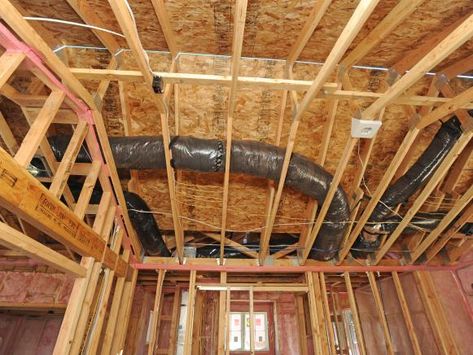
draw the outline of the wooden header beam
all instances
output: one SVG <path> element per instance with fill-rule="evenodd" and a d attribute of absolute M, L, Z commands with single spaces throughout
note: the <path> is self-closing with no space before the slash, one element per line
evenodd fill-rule
<path fill-rule="evenodd" d="M 65 245 L 75 250 L 81 255 L 94 257 L 98 260 L 104 259 L 104 264 L 111 269 L 122 269 L 125 261 L 107 247 L 104 240 L 62 203 L 36 179 L 23 168 L 6 152 L 0 148 L 0 204 L 4 206 L 35 227 L 49 235 Z"/>

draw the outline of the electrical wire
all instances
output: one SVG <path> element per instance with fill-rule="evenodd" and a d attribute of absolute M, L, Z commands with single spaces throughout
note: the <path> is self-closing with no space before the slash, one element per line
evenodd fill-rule
<path fill-rule="evenodd" d="M 23 18 L 26 20 L 31 21 L 48 22 L 52 23 L 56 23 L 74 26 L 80 27 L 87 28 L 104 32 L 115 35 L 124 38 L 126 37 L 123 34 L 104 28 L 92 25 L 77 22 L 59 19 L 42 17 L 24 16 Z"/>
<path fill-rule="evenodd" d="M 221 227 L 214 225 L 210 223 L 188 217 L 180 215 L 179 218 L 186 220 L 209 227 L 213 229 L 221 229 Z M 168 212 L 153 211 L 153 210 L 148 211 L 135 209 L 127 209 L 130 211 L 146 214 L 152 214 L 168 216 L 172 216 L 172 213 Z M 316 222 L 302 222 L 298 223 L 284 223 L 274 224 L 275 227 L 288 226 L 293 226 L 314 225 Z M 247 233 L 261 231 L 267 227 L 263 226 L 259 227 L 242 231 L 244 230 L 237 230 L 227 229 L 228 232 L 245 232 Z M 328 221 L 323 221 L 322 224 L 338 224 L 342 223 L 346 224 L 357 223 L 357 220 L 348 220 L 346 221 L 340 221 L 336 222 Z M 402 221 L 387 221 L 381 223 L 385 224 L 400 224 Z M 376 225 L 381 222 L 368 222 L 365 224 Z M 434 219 L 430 218 L 427 220 L 436 220 L 440 221 L 442 219 Z"/>

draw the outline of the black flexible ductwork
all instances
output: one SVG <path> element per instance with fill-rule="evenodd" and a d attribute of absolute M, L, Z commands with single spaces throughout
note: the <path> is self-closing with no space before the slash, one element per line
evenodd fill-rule
<path fill-rule="evenodd" d="M 149 255 L 170 256 L 171 254 L 163 240 L 161 232 L 154 218 L 152 213 L 147 204 L 140 196 L 135 193 L 124 191 L 124 196 L 130 219 L 135 230 L 145 250 Z M 68 185 L 75 199 L 78 200 L 82 187 L 82 183 L 69 178 Z M 102 196 L 102 191 L 98 185 L 92 191 L 90 203 L 99 204 Z"/>
<path fill-rule="evenodd" d="M 124 195 L 129 216 L 135 230 L 141 241 L 146 252 L 151 255 L 158 255 L 166 257 L 171 255 L 164 241 L 156 221 L 147 204 L 140 196 L 135 193 L 125 191 Z"/>
<path fill-rule="evenodd" d="M 172 164 L 175 168 L 203 172 L 223 172 L 225 165 L 225 142 L 220 140 L 209 140 L 190 137 L 177 136 L 171 140 Z M 231 172 L 245 174 L 278 181 L 284 158 L 285 150 L 281 148 L 260 142 L 250 141 L 233 141 L 231 153 Z M 110 144 L 115 160 L 118 169 L 165 169 L 165 161 L 162 137 L 114 137 L 110 138 Z M 350 214 L 347 198 L 343 189 L 338 187 L 316 241 L 310 257 L 319 260 L 328 260 L 333 258 L 338 251 Z M 286 181 L 286 185 L 295 189 L 316 200 L 322 205 L 331 182 L 332 176 L 322 168 L 308 159 L 298 154 L 293 154 L 290 162 Z M 68 137 L 59 136 L 51 138 L 51 145 L 59 161 L 68 143 Z M 77 161 L 88 161 L 88 155 L 83 148 L 79 154 Z"/>
<path fill-rule="evenodd" d="M 414 194 L 427 183 L 454 145 L 462 133 L 461 124 L 457 117 L 454 116 L 443 124 L 436 134 L 432 141 L 416 162 L 410 167 L 406 173 L 387 189 L 373 211 L 363 232 L 355 243 L 354 248 L 358 251 L 352 251 L 353 255 L 358 258 L 367 256 L 367 253 L 358 250 L 374 251 L 379 247 L 381 235 L 391 232 L 396 228 L 400 218 L 394 215 L 393 210 L 400 204 L 406 202 Z M 409 228 L 413 231 L 421 229 L 428 230 L 432 230 L 438 223 L 438 219 L 429 217 L 425 218 L 418 213 L 413 219 Z"/>
<path fill-rule="evenodd" d="M 298 241 L 298 237 L 288 234 L 272 234 L 269 245 L 270 255 L 284 249 L 288 246 L 292 245 Z M 245 233 L 244 238 L 238 238 L 238 242 L 243 246 L 248 249 L 255 252 L 259 251 L 260 233 Z M 196 255 L 198 257 L 204 258 L 215 257 L 220 257 L 220 245 L 216 244 L 199 246 L 197 242 Z M 237 248 L 231 247 L 224 247 L 224 258 L 249 258 L 247 255 Z M 203 234 L 197 233 L 193 233 L 194 236 L 206 236 Z M 233 239 L 234 235 L 232 234 L 228 238 Z"/>
<path fill-rule="evenodd" d="M 380 236 L 392 232 L 400 220 L 391 211 L 399 204 L 405 202 L 429 180 L 462 133 L 459 120 L 454 117 L 443 124 L 428 147 L 421 156 L 403 176 L 387 189 L 369 219 L 367 227 L 354 245 L 355 252 L 351 252 L 357 257 L 366 257 L 366 253 L 359 250 L 374 251 L 379 247 Z M 174 168 L 202 172 L 223 172 L 225 165 L 225 142 L 220 140 L 210 140 L 178 136 L 171 139 L 172 164 Z M 252 141 L 233 141 L 231 152 L 231 172 L 245 174 L 278 181 L 284 158 L 285 149 L 263 143 Z M 118 169 L 165 169 L 164 147 L 161 137 L 139 136 L 141 137 L 110 137 L 110 144 Z M 334 257 L 337 253 L 350 216 L 349 206 L 344 190 L 339 186 L 333 199 L 312 251 L 309 257 L 319 260 L 328 260 Z M 285 185 L 293 188 L 314 199 L 322 206 L 331 181 L 332 176 L 319 166 L 301 155 L 293 154 L 291 158 Z M 422 229 L 431 230 L 438 224 L 439 216 L 417 214 L 405 232 Z M 61 136 L 51 137 L 51 145 L 58 160 L 61 159 L 70 138 Z M 77 161 L 89 161 L 88 154 L 85 149 L 81 149 Z M 130 217 L 139 221 L 143 214 L 134 212 Z M 160 247 L 149 246 L 157 251 Z M 132 209 L 141 210 L 145 209 L 136 207 Z"/>

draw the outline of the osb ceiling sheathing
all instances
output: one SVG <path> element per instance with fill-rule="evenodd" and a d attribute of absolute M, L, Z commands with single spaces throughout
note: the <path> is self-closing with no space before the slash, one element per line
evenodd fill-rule
<path fill-rule="evenodd" d="M 307 0 L 250 0 L 248 5 L 242 56 L 262 59 L 242 59 L 240 75 L 279 78 L 284 78 L 284 61 L 293 43 L 302 29 L 315 1 Z M 210 0 L 167 0 L 165 5 L 180 52 L 208 54 L 231 55 L 233 20 L 233 2 Z M 469 0 L 427 0 L 423 4 L 366 56 L 362 59 L 361 64 L 388 68 L 432 34 L 473 11 L 473 2 Z M 223 179 L 222 175 L 179 172 L 177 186 L 177 197 L 186 230 L 218 230 L 221 218 Z M 180 134 L 211 138 L 223 138 L 225 130 L 225 109 L 229 88 L 214 86 L 199 86 L 184 84 L 179 86 Z M 281 101 L 282 92 L 257 89 L 250 89 L 238 92 L 232 138 L 259 140 L 274 144 Z M 230 181 L 230 193 L 227 230 L 244 231 L 258 229 L 263 225 L 267 195 L 267 182 L 253 177 L 232 175 Z M 409 119 L 401 105 L 390 105 L 387 109 L 369 161 L 363 187 L 369 192 L 375 189 L 408 129 Z M 301 61 L 321 62 L 325 60 L 358 2 L 354 0 L 334 0 L 300 56 Z M 125 83 L 131 135 L 155 135 L 162 134 L 158 112 L 144 86 L 137 83 Z M 327 100 L 315 100 L 302 118 L 296 141 L 295 151 L 316 160 L 321 143 L 324 123 L 327 117 Z M 173 229 L 169 196 L 165 172 L 149 172 L 139 173 L 140 192 L 154 210 L 161 211 L 156 217 L 162 229 Z M 167 45 L 150 0 L 128 0 L 136 18 L 139 35 L 146 50 L 168 51 Z M 283 196 L 274 229 L 275 232 L 300 233 L 308 201 L 306 197 L 287 188 Z M 349 134 L 354 102 L 340 100 L 325 167 L 329 172 L 334 173 Z M 227 57 L 180 55 L 177 70 L 188 73 L 229 74 L 230 61 Z M 82 22 L 65 0 L 16 0 L 31 15 Z M 59 43 L 86 46 L 103 46 L 90 30 L 47 23 L 42 24 L 57 37 Z M 110 135 L 124 135 L 123 116 L 115 82 L 107 92 L 103 112 Z M 109 57 L 106 51 L 79 49 L 68 49 L 69 65 L 73 67 L 106 67 Z M 358 69 L 351 72 L 352 84 L 356 90 L 379 91 L 384 72 Z M 360 32 L 347 53 L 359 43 L 398 2 L 393 0 L 382 0 Z M 106 0 L 89 0 L 90 4 L 108 29 L 121 32 Z M 321 66 L 308 63 L 299 63 L 294 66 L 294 79 L 312 80 Z M 473 50 L 471 39 L 436 68 L 441 69 L 471 54 Z M 170 55 L 153 52 L 149 56 L 153 70 L 169 71 Z M 422 131 L 413 159 L 420 155 L 440 125 L 433 125 Z M 350 191 L 358 156 L 356 147 L 342 180 L 345 190 Z M 457 192 L 462 193 L 472 182 L 473 162 L 470 162 L 460 180 Z M 412 87 L 407 94 L 424 95 L 432 79 L 425 77 Z M 121 69 L 138 69 L 131 54 L 127 52 L 122 55 Z M 454 79 L 451 85 L 459 92 L 471 86 L 473 81 Z M 291 118 L 291 106 L 287 103 L 283 132 L 288 132 Z M 174 127 L 174 102 L 171 107 L 170 127 Z M 93 91 L 98 82 L 86 82 L 87 87 Z M 283 133 L 282 146 L 286 145 L 287 133 Z M 124 39 L 117 37 L 119 44 L 126 47 Z"/>

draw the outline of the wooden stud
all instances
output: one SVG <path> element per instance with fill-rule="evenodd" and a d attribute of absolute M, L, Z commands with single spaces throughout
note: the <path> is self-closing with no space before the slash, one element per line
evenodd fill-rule
<path fill-rule="evenodd" d="M 195 287 L 196 279 L 196 271 L 191 271 L 190 275 L 188 296 L 187 309 L 187 315 L 185 333 L 184 342 L 184 346 L 183 355 L 191 355 L 192 343 L 193 328 L 194 322 L 194 311 L 196 291 L 196 285 Z"/>
<path fill-rule="evenodd" d="M 90 282 L 85 292 L 84 298 L 79 310 L 78 311 L 79 313 L 73 334 L 73 338 L 71 338 L 66 349 L 66 353 L 77 354 L 79 353 L 84 341 L 88 325 L 89 318 L 97 304 L 95 298 L 96 290 L 101 280 L 102 262 L 96 261 L 94 260 L 92 267 L 92 273 Z M 107 217 L 112 198 L 110 192 L 104 192 L 100 201 L 99 212 L 94 222 L 93 229 L 95 232 L 102 236 L 102 238 L 106 243 L 110 232 L 109 228 L 105 229 L 108 219 Z M 115 213 L 114 209 L 111 209 L 113 216 Z"/>
<path fill-rule="evenodd" d="M 225 310 L 226 302 L 226 291 L 219 291 L 219 302 L 218 325 L 218 342 L 217 349 L 218 355 L 223 355 L 225 348 L 225 330 L 227 325 L 225 321 L 225 317 L 226 309 Z M 220 275 L 220 283 L 223 284 L 227 282 L 227 273 L 223 271 Z"/>
<path fill-rule="evenodd" d="M 392 275 L 393 281 L 398 299 L 401 307 L 401 309 L 406 326 L 408 335 L 410 339 L 413 351 L 415 355 L 421 355 L 422 353 L 411 316 L 408 305 L 407 303 L 399 276 L 397 272 L 393 272 Z"/>
<path fill-rule="evenodd" d="M 138 274 L 138 272 L 135 268 L 132 273 L 132 277 L 130 281 L 126 281 L 124 292 L 122 297 L 120 309 L 122 313 L 118 316 L 121 320 L 117 325 L 115 332 L 115 336 L 112 345 L 112 349 L 109 355 L 114 355 L 120 352 L 124 347 L 126 337 L 128 328 L 128 325 L 132 308 L 134 292 L 135 292 Z"/>
<path fill-rule="evenodd" d="M 159 270 L 157 283 L 155 301 L 152 315 L 151 330 L 151 336 L 148 347 L 148 355 L 153 355 L 157 344 L 158 344 L 158 338 L 159 334 L 157 332 L 158 324 L 160 320 L 159 314 L 160 310 L 163 291 L 162 289 L 165 276 L 165 270 Z"/>
<path fill-rule="evenodd" d="M 336 347 L 334 334 L 334 330 L 332 325 L 330 308 L 329 305 L 328 296 L 325 277 L 324 273 L 320 271 L 319 275 L 320 279 L 320 289 L 322 297 L 324 313 L 325 325 L 329 338 L 329 354 L 336 355 Z"/>
<path fill-rule="evenodd" d="M 414 276 L 416 281 L 416 285 L 418 289 L 428 318 L 433 330 L 437 344 L 441 353 L 447 355 L 459 354 L 459 351 L 454 339 L 451 329 L 445 315 L 444 310 L 436 294 L 431 277 L 428 272 L 414 272 Z"/>
<path fill-rule="evenodd" d="M 177 341 L 178 331 L 178 327 L 180 312 L 180 307 L 181 295 L 180 288 L 176 287 L 174 294 L 173 306 L 172 311 L 172 317 L 170 331 L 170 335 L 169 344 L 170 344 L 167 355 L 175 355 L 175 350 Z M 220 316 L 219 321 L 220 323 Z"/>
<path fill-rule="evenodd" d="M 111 350 L 112 344 L 115 338 L 115 334 L 117 326 L 118 319 L 120 312 L 120 307 L 122 303 L 122 297 L 125 295 L 124 290 L 126 279 L 126 277 L 119 277 L 116 281 L 113 298 L 108 318 L 107 326 L 104 334 L 101 352 L 102 355 L 109 355 Z M 129 261 L 128 260 L 130 253 L 129 249 L 128 251 L 125 251 L 125 260 Z"/>
<path fill-rule="evenodd" d="M 93 322 L 88 331 L 88 337 L 86 340 L 84 347 L 86 353 L 96 354 L 98 350 L 104 324 L 112 286 L 115 274 L 114 270 L 107 269 L 104 272 L 103 282 L 97 306 L 97 310 Z M 111 245 L 113 245 L 113 250 L 118 253 L 120 249 L 124 232 L 122 229 L 117 234 L 116 238 L 112 241 Z"/>
<path fill-rule="evenodd" d="M 317 300 L 313 276 L 312 278 L 313 273 L 309 272 L 305 272 L 308 289 L 309 311 L 310 314 L 311 326 L 313 344 L 313 348 L 316 353 L 320 354 L 324 354 L 324 350 L 322 344 L 322 335 L 320 331 L 318 313 Z"/>
<path fill-rule="evenodd" d="M 424 116 L 420 119 L 416 125 L 417 128 L 421 129 L 433 123 L 459 109 L 462 105 L 467 103 L 473 101 L 473 87 L 464 91 L 460 94 L 453 98 L 448 102 L 439 107 L 430 113 Z"/>
<path fill-rule="evenodd" d="M 347 337 L 342 319 L 343 315 L 342 316 L 342 311 L 340 308 L 340 303 L 338 298 L 338 294 L 331 291 L 332 298 L 332 302 L 334 309 L 334 313 L 337 332 L 337 337 L 341 354 L 348 352 L 348 346 Z"/>
<path fill-rule="evenodd" d="M 397 4 L 376 26 L 369 34 L 365 36 L 361 42 L 339 63 L 347 69 L 356 64 L 364 57 L 390 33 L 395 29 L 421 5 L 426 0 L 400 0 Z"/>
<path fill-rule="evenodd" d="M 473 141 L 471 141 L 456 160 L 452 166 L 440 190 L 444 193 L 448 194 L 452 194 L 461 176 L 464 169 L 470 160 L 473 156 Z"/>
<path fill-rule="evenodd" d="M 79 318 L 81 308 L 85 298 L 88 287 L 91 282 L 94 263 L 93 258 L 83 258 L 81 262 L 82 267 L 86 268 L 87 273 L 85 278 L 75 280 L 71 293 L 74 297 L 69 300 L 57 339 L 55 345 L 53 353 L 55 355 L 61 355 L 68 354 L 77 325 Z"/>
<path fill-rule="evenodd" d="M 321 209 L 317 217 L 315 224 L 312 229 L 311 234 L 300 251 L 300 264 L 303 265 L 306 261 L 311 251 L 313 245 L 322 226 L 323 222 L 339 184 L 342 178 L 343 174 L 351 156 L 352 151 L 358 139 L 349 138 L 348 142 L 345 147 L 342 157 L 339 162 L 337 166 L 336 172 L 332 180 L 328 191 Z"/>
<path fill-rule="evenodd" d="M 74 213 L 82 220 L 83 219 L 90 201 L 91 196 L 97 180 L 101 167 L 101 162 L 95 161 L 91 164 L 89 172 L 85 180 L 80 194 L 76 205 L 74 209 Z"/>
<path fill-rule="evenodd" d="M 462 228 L 464 224 L 470 221 L 473 215 L 473 204 L 470 205 L 462 214 L 458 219 L 438 240 L 434 245 L 430 247 L 425 254 L 425 263 L 429 262 L 442 250 L 458 231 Z M 429 235 L 427 238 L 431 236 Z"/>
<path fill-rule="evenodd" d="M 348 272 L 344 272 L 344 276 L 348 297 L 353 319 L 360 352 L 362 355 L 366 355 L 366 350 L 360 320 L 356 303 L 355 296 L 353 291 L 352 284 L 350 276 Z"/>
<path fill-rule="evenodd" d="M 320 22 L 321 19 L 326 12 L 332 1 L 333 0 L 322 0 L 316 2 L 313 8 L 306 21 L 304 26 L 295 42 L 293 43 L 286 61 L 290 64 L 295 62 L 311 37 L 316 28 Z"/>
<path fill-rule="evenodd" d="M 385 313 L 383 304 L 376 280 L 373 272 L 368 272 L 367 274 L 369 282 L 375 303 L 378 315 L 378 319 L 381 324 L 383 330 L 385 342 L 387 353 L 392 355 L 394 354 L 394 350 L 388 324 Z"/>
<path fill-rule="evenodd" d="M 249 313 L 250 343 L 250 354 L 254 355 L 255 353 L 255 337 L 254 306 L 254 291 L 253 287 L 250 287 L 249 294 Z"/>
<path fill-rule="evenodd" d="M 301 355 L 308 355 L 308 349 L 307 338 L 305 318 L 304 299 L 302 295 L 297 295 L 296 297 L 297 309 L 297 319 L 299 339 Z"/>
<path fill-rule="evenodd" d="M 1 55 L 0 60 L 0 87 L 3 87 L 7 82 L 11 76 L 22 62 L 24 60 L 25 56 L 23 52 L 17 52 L 7 51 Z"/>
<path fill-rule="evenodd" d="M 148 88 L 160 113 L 160 118 L 161 122 L 168 184 L 175 233 L 176 235 L 177 247 L 176 247 L 179 259 L 182 263 L 183 257 L 184 237 L 179 217 L 179 213 L 175 195 L 175 181 L 174 170 L 171 165 L 170 141 L 170 137 L 168 119 L 169 111 L 161 95 L 155 94 L 152 88 L 153 78 L 153 74 L 148 59 L 140 41 L 136 27 L 133 20 L 133 16 L 124 0 L 114 1 L 116 0 L 109 0 L 110 5 L 124 34 L 136 60 L 137 60 L 141 73 Z"/>
<path fill-rule="evenodd" d="M 459 19 L 447 26 L 442 28 L 440 32 L 432 34 L 431 33 L 427 34 L 424 39 L 420 41 L 420 45 L 413 50 L 409 51 L 407 55 L 403 54 L 401 59 L 394 65 L 392 69 L 395 72 L 393 73 L 402 75 L 406 71 L 410 69 L 424 57 L 425 53 L 429 51 L 436 46 L 454 31 L 460 25 L 467 19 L 472 15 L 469 13 L 459 18 Z"/>
<path fill-rule="evenodd" d="M 231 293 L 230 289 L 227 289 L 226 293 L 226 297 L 225 318 L 226 329 L 225 340 L 225 355 L 229 355 L 230 353 L 230 331 L 231 323 L 230 325 L 231 319 L 230 320 L 231 304 Z"/>
<path fill-rule="evenodd" d="M 82 19 L 85 23 L 92 24 L 98 27 L 106 28 L 106 25 L 96 13 L 91 4 L 86 0 L 67 0 L 68 3 L 74 10 Z M 113 35 L 109 33 L 102 31 L 92 29 L 92 31 L 105 47 L 113 54 L 117 52 L 120 48 L 120 46 Z"/>
<path fill-rule="evenodd" d="M 325 322 L 326 321 L 324 313 L 323 296 L 322 294 L 319 273 L 312 273 L 313 283 L 315 289 L 316 299 L 317 323 L 321 337 L 321 345 L 323 354 L 329 354 L 329 343 L 328 334 Z"/>
<path fill-rule="evenodd" d="M 386 171 L 381 181 L 373 194 L 372 193 L 371 199 L 361 215 L 358 219 L 358 222 L 348 237 L 339 254 L 338 266 L 345 259 L 348 254 L 351 247 L 361 232 L 364 226 L 378 202 L 398 168 L 418 134 L 419 130 L 415 128 L 411 128 L 407 133 L 401 145 Z"/>

